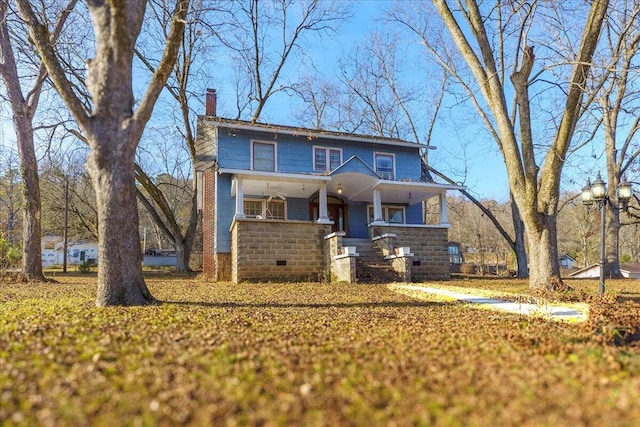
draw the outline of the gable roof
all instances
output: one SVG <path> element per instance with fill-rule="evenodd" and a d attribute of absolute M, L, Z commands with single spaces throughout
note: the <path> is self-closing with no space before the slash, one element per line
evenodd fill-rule
<path fill-rule="evenodd" d="M 625 271 L 631 273 L 640 273 L 640 263 L 623 263 L 625 264 L 620 264 L 620 267 L 621 271 Z"/>
<path fill-rule="evenodd" d="M 577 262 L 575 261 L 577 260 L 570 255 L 566 253 L 563 253 L 563 254 L 559 256 L 559 260 L 565 259 L 569 260 L 573 262 Z"/>
<path fill-rule="evenodd" d="M 310 140 L 321 138 L 326 138 L 357 142 L 370 143 L 417 148 L 427 148 L 427 145 L 400 139 L 369 135 L 350 134 L 350 133 L 307 128 L 275 124 L 228 119 L 219 117 L 209 116 L 200 116 L 198 121 L 205 125 L 213 126 L 219 128 L 227 129 L 232 132 L 235 130 L 240 130 L 269 133 L 273 135 L 281 134 L 300 137 L 303 136 Z"/>
<path fill-rule="evenodd" d="M 347 160 L 335 169 L 329 173 L 330 176 L 334 176 L 339 174 L 348 173 L 357 173 L 367 175 L 377 179 L 381 179 L 380 175 L 379 175 L 368 165 L 361 159 L 357 156 L 352 156 Z"/>

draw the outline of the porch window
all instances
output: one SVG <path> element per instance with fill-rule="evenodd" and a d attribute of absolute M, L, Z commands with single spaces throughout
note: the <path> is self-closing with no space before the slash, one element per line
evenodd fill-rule
<path fill-rule="evenodd" d="M 274 143 L 264 142 L 253 142 L 252 147 L 252 169 L 260 171 L 276 171 L 275 153 L 276 147 Z"/>
<path fill-rule="evenodd" d="M 395 224 L 405 224 L 405 209 L 403 206 L 383 205 L 382 210 L 383 219 L 386 223 Z M 374 215 L 373 206 L 369 204 L 368 209 L 368 217 L 370 223 L 374 221 Z"/>
<path fill-rule="evenodd" d="M 260 216 L 263 210 L 262 207 L 262 201 L 258 200 L 248 200 L 244 199 L 244 212 L 247 217 L 256 217 Z"/>
<path fill-rule="evenodd" d="M 274 200 L 268 201 L 268 199 L 260 200 L 259 199 L 253 200 L 244 199 L 244 212 L 247 217 L 269 219 L 286 220 L 286 204 L 284 200 Z"/>
<path fill-rule="evenodd" d="M 404 208 L 400 207 L 387 207 L 386 210 L 386 218 L 387 223 L 402 224 L 405 222 L 404 219 Z"/>
<path fill-rule="evenodd" d="M 394 180 L 394 166 L 395 160 L 393 154 L 385 153 L 379 153 L 374 153 L 375 166 L 375 170 L 383 179 L 390 180 Z"/>
<path fill-rule="evenodd" d="M 316 146 L 314 149 L 314 171 L 322 172 L 331 171 L 337 168 L 342 162 L 342 149 L 337 149 L 325 147 L 320 147 Z"/>

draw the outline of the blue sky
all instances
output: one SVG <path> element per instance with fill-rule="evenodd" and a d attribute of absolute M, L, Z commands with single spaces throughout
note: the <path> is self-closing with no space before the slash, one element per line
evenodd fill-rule
<path fill-rule="evenodd" d="M 495 199 L 502 202 L 507 201 L 509 193 L 504 163 L 495 143 L 488 135 L 478 120 L 471 120 L 473 114 L 467 109 L 462 111 L 450 101 L 441 114 L 442 119 L 436 128 L 432 140 L 437 149 L 430 152 L 429 156 L 431 165 L 466 185 L 471 193 L 478 198 Z M 382 9 L 394 2 L 370 1 L 353 1 L 349 3 L 354 15 L 352 21 L 341 29 L 337 37 L 330 39 L 325 37 L 321 42 L 314 42 L 309 53 L 316 64 L 323 64 L 326 73 L 334 72 L 337 68 L 337 59 L 364 41 L 377 24 L 375 19 L 380 16 Z M 264 115 L 271 121 L 286 124 L 292 124 L 290 120 L 290 100 L 285 97 L 273 98 L 273 104 L 268 104 Z M 224 84 L 225 78 L 221 78 L 216 82 L 211 82 L 219 91 L 219 113 L 224 114 L 225 103 L 234 102 L 231 83 Z M 11 115 L 4 109 L 0 121 L 2 128 L 2 137 L 0 141 L 7 145 L 12 145 L 15 138 L 10 120 Z M 579 174 L 591 169 L 585 165 L 573 182 L 567 181 L 566 190 L 579 190 L 586 180 L 586 176 Z M 564 174 L 568 177 L 576 171 L 566 168 Z M 587 159 L 587 162 L 597 163 L 598 159 Z M 295 72 L 294 66 L 288 73 Z M 5 149 L 0 143 L 0 151 Z"/>
<path fill-rule="evenodd" d="M 436 127 L 431 143 L 438 148 L 429 152 L 430 164 L 444 173 L 468 186 L 469 191 L 476 197 L 507 201 L 509 196 L 505 167 L 498 149 L 483 127 L 469 126 L 467 120 L 461 120 L 460 112 L 453 108 L 451 100 L 447 108 L 441 111 L 442 119 Z M 314 41 L 311 51 L 306 51 L 316 65 L 320 65 L 329 78 L 337 73 L 338 67 L 337 63 L 340 57 L 345 55 L 355 47 L 364 42 L 373 29 L 379 24 L 375 20 L 380 17 L 383 9 L 393 3 L 388 1 L 351 1 L 354 16 L 351 22 L 340 29 L 340 35 L 331 39 L 324 37 L 321 42 Z M 284 97 L 274 98 L 272 105 L 268 106 L 262 119 L 289 125 L 290 101 Z M 424 49 L 417 45 L 410 50 L 418 55 L 425 53 Z M 415 44 L 415 40 L 407 40 L 407 44 Z M 426 79 L 425 75 L 417 78 Z M 408 62 L 415 59 L 407 58 Z M 464 114 L 469 115 L 468 109 Z M 432 84 L 438 85 L 439 81 Z"/>

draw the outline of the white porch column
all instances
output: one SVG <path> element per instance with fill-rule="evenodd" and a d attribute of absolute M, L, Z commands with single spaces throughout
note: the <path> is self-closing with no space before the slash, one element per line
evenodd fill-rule
<path fill-rule="evenodd" d="M 442 193 L 444 194 L 440 194 L 439 198 L 440 208 L 439 221 L 440 225 L 447 226 L 451 225 L 450 224 L 448 218 L 448 210 L 446 197 L 446 193 Z"/>
<path fill-rule="evenodd" d="M 327 195 L 326 182 L 321 182 L 319 190 L 319 211 L 317 223 L 332 223 L 328 215 L 328 208 Z"/>
<path fill-rule="evenodd" d="M 236 184 L 235 187 L 236 187 L 236 191 L 235 218 L 245 218 L 244 207 L 243 183 L 243 179 L 235 177 Z"/>
<path fill-rule="evenodd" d="M 384 223 L 384 220 L 382 212 L 381 199 L 380 192 L 378 189 L 374 189 L 372 194 L 373 198 L 373 207 L 374 219 L 373 224 L 379 224 Z"/>

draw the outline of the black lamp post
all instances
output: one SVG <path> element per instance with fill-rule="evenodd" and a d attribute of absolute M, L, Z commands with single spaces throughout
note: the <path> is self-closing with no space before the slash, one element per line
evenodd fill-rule
<path fill-rule="evenodd" d="M 618 209 L 627 210 L 629 201 L 632 195 L 632 188 L 630 183 L 623 177 L 616 190 L 616 199 L 618 206 L 614 205 L 607 194 L 606 183 L 602 180 L 599 171 L 596 178 L 593 183 L 587 182 L 587 186 L 583 187 L 581 195 L 582 201 L 585 206 L 590 206 L 595 202 L 600 210 L 601 214 L 600 258 L 599 266 L 600 270 L 599 294 L 603 295 L 605 291 L 605 285 L 604 270 L 606 262 L 605 253 L 605 205 L 607 204 L 613 208 Z"/>

